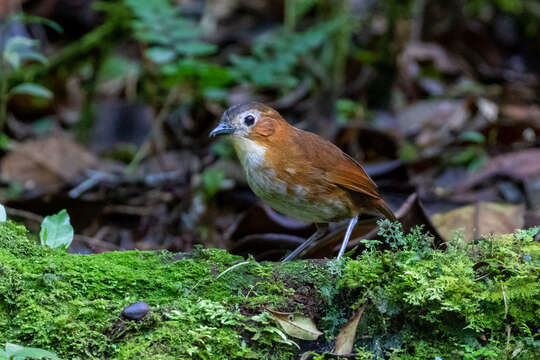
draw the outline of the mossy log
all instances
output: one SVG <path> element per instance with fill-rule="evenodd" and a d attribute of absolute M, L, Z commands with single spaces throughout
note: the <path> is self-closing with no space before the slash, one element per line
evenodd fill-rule
<path fill-rule="evenodd" d="M 473 246 L 451 246 L 444 251 L 435 250 L 424 243 L 430 238 L 420 232 L 403 236 L 394 251 L 369 248 L 357 260 L 297 261 L 286 263 L 261 263 L 229 254 L 222 250 L 197 250 L 189 254 L 143 251 L 112 252 L 89 255 L 77 255 L 41 246 L 21 225 L 0 222 L 0 346 L 7 342 L 51 350 L 63 359 L 296 359 L 306 352 L 332 353 L 337 335 L 356 307 L 367 304 L 356 334 L 355 351 L 359 359 L 382 357 L 397 359 L 497 359 L 502 358 L 529 359 L 538 358 L 540 313 L 539 266 L 540 245 L 532 239 L 533 231 L 525 231 L 486 240 Z M 323 334 L 314 342 L 289 337 L 272 318 L 267 309 L 300 313 L 312 319 Z M 151 310 L 140 320 L 130 320 L 121 314 L 125 307 L 139 301 L 146 302 Z"/>

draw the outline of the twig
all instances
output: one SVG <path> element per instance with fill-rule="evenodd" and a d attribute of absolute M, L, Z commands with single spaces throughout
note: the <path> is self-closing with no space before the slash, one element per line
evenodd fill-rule
<path fill-rule="evenodd" d="M 89 178 L 84 181 L 68 192 L 68 195 L 72 198 L 78 198 L 84 193 L 89 190 L 103 181 L 107 179 L 113 179 L 117 178 L 112 175 L 101 172 L 95 171 L 89 171 L 91 174 Z"/>
<path fill-rule="evenodd" d="M 152 126 L 151 132 L 145 141 L 141 146 L 128 166 L 126 167 L 125 172 L 127 174 L 133 174 L 133 173 L 140 163 L 148 154 L 152 142 L 157 135 L 160 130 L 161 132 L 162 125 L 170 110 L 174 102 L 176 96 L 176 92 L 173 88 L 169 93 L 166 99 L 162 108 L 156 117 Z"/>
<path fill-rule="evenodd" d="M 157 173 L 153 173 L 145 175 L 143 181 L 145 185 L 152 186 L 158 186 L 168 181 L 176 180 L 177 179 L 183 174 L 183 170 L 177 170 L 173 171 L 163 172 Z"/>
<path fill-rule="evenodd" d="M 31 221 L 38 223 L 41 223 L 43 219 L 43 216 L 27 211 L 19 209 L 17 209 L 9 207 L 5 207 L 6 211 L 8 215 L 22 218 Z"/>
<path fill-rule="evenodd" d="M 82 242 L 89 246 L 91 250 L 95 250 L 101 248 L 110 251 L 119 250 L 119 247 L 109 242 L 101 240 L 101 239 L 94 237 L 90 237 L 83 235 L 77 235 L 77 234 L 73 236 L 75 240 Z"/>
<path fill-rule="evenodd" d="M 107 214 L 114 213 L 129 215 L 141 216 L 141 217 L 150 215 L 153 210 L 151 207 L 141 207 L 125 205 L 108 205 L 103 209 L 103 213 Z"/>
<path fill-rule="evenodd" d="M 409 42 L 412 43 L 421 42 L 423 24 L 424 12 L 425 12 L 426 0 L 416 0 L 413 4 L 412 15 L 413 19 L 411 33 Z"/>

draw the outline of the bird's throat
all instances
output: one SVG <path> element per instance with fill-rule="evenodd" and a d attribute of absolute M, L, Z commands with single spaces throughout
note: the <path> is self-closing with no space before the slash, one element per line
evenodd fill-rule
<path fill-rule="evenodd" d="M 265 162 L 265 157 L 266 147 L 257 143 L 257 142 L 247 138 L 243 137 L 236 136 L 232 136 L 231 139 L 236 152 L 239 159 L 244 169 L 254 169 L 259 168 L 264 166 Z"/>

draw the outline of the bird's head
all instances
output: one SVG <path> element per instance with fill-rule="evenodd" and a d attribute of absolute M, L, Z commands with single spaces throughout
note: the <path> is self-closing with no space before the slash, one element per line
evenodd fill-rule
<path fill-rule="evenodd" d="M 267 137 L 273 134 L 281 122 L 285 122 L 282 118 L 279 113 L 270 107 L 260 103 L 252 102 L 233 106 L 226 110 L 222 116 L 220 122 L 217 127 L 210 132 L 210 136 L 227 135 L 253 140 L 262 137 Z"/>

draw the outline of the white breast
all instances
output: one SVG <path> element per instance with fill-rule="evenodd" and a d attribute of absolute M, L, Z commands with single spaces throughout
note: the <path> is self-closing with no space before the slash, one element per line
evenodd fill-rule
<path fill-rule="evenodd" d="M 242 137 L 234 138 L 234 144 L 237 154 L 244 169 L 248 183 L 255 194 L 265 200 L 276 195 L 285 195 L 287 188 L 286 183 L 278 179 L 274 170 L 265 166 L 265 156 L 266 148 L 251 140 Z"/>
<path fill-rule="evenodd" d="M 256 143 L 256 142 L 244 137 L 234 136 L 232 138 L 233 145 L 235 149 L 241 163 L 244 168 L 258 168 L 264 166 L 264 161 L 266 148 L 263 146 Z"/>

